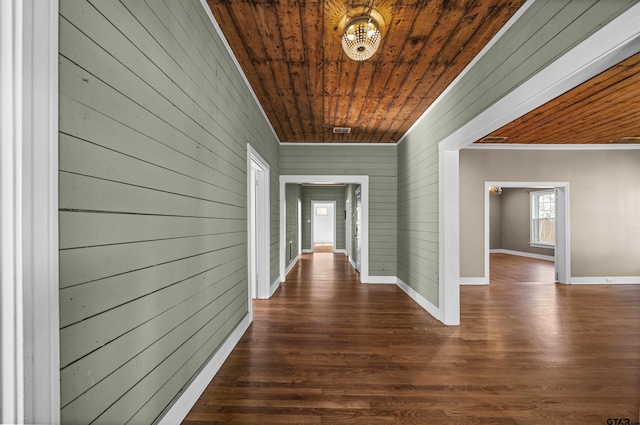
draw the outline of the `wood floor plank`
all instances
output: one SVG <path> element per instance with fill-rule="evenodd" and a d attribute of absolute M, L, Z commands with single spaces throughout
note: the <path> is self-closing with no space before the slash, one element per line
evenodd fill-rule
<path fill-rule="evenodd" d="M 254 301 L 254 322 L 187 417 L 183 424 L 272 424 L 276 423 L 325 424 L 606 424 L 609 418 L 629 418 L 631 423 L 640 419 L 640 285 L 561 285 L 553 282 L 554 270 L 552 262 L 498 254 L 491 254 L 491 285 L 461 287 L 461 326 L 443 327 L 394 285 L 362 285 L 345 256 L 334 253 L 303 254 L 285 282 L 270 300 Z"/>

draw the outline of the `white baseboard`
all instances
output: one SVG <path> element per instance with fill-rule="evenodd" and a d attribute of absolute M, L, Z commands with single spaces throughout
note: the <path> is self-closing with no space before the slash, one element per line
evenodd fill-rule
<path fill-rule="evenodd" d="M 366 283 L 371 284 L 396 284 L 398 279 L 394 276 L 369 276 L 369 281 Z"/>
<path fill-rule="evenodd" d="M 182 422 L 214 377 L 246 331 L 251 324 L 251 320 L 248 313 L 231 333 L 220 347 L 185 388 L 183 392 L 160 419 L 156 423 L 159 425 L 169 425 L 178 424 Z"/>
<path fill-rule="evenodd" d="M 272 296 L 279 287 L 281 282 L 279 278 L 277 278 L 271 285 L 270 287 L 269 298 Z"/>
<path fill-rule="evenodd" d="M 346 256 L 346 250 L 344 249 L 335 249 L 334 252 L 334 254 L 345 254 Z"/>
<path fill-rule="evenodd" d="M 354 269 L 357 269 L 356 264 L 350 256 L 349 258 L 349 262 Z"/>
<path fill-rule="evenodd" d="M 461 277 L 460 280 L 460 285 L 489 285 L 489 279 L 486 277 Z"/>
<path fill-rule="evenodd" d="M 554 256 L 538 254 L 531 253 L 511 250 L 501 249 L 492 249 L 488 251 L 491 253 L 498 253 L 512 255 L 537 259 L 551 261 L 556 261 Z"/>
<path fill-rule="evenodd" d="M 313 249 L 303 249 L 302 252 L 303 254 L 308 253 L 312 253 L 314 252 Z"/>
<path fill-rule="evenodd" d="M 290 262 L 286 269 L 285 274 L 286 276 L 290 271 L 297 263 L 299 259 L 299 255 L 298 255 Z"/>
<path fill-rule="evenodd" d="M 617 284 L 640 284 L 640 276 L 614 276 L 608 277 L 573 277 L 569 280 L 571 284 L 603 284 L 608 285 Z"/>
<path fill-rule="evenodd" d="M 438 307 L 437 307 L 408 285 L 399 278 L 396 278 L 396 285 L 402 290 L 411 298 L 416 302 L 425 310 L 436 319 L 442 322 L 440 315 L 440 311 Z"/>

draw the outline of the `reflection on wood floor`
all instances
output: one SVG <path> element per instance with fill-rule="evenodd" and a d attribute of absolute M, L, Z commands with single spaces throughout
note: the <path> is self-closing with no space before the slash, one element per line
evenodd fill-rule
<path fill-rule="evenodd" d="M 314 244 L 314 248 L 313 249 L 314 253 L 333 253 L 334 248 L 333 244 Z"/>
<path fill-rule="evenodd" d="M 492 256 L 492 285 L 461 287 L 461 327 L 444 327 L 394 285 L 361 285 L 345 256 L 330 254 L 304 254 L 272 299 L 254 302 L 254 322 L 188 416 L 184 423 L 318 424 L 606 424 L 609 418 L 630 418 L 631 422 L 639 420 L 640 386 L 640 285 L 562 285 L 553 283 L 553 263 L 505 255 Z"/>

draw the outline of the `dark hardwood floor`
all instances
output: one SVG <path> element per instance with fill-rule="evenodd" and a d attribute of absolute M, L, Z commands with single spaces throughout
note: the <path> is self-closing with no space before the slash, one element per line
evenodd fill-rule
<path fill-rule="evenodd" d="M 255 301 L 254 322 L 183 423 L 188 424 L 275 424 L 582 424 L 607 425 L 610 418 L 628 418 L 630 424 L 640 420 L 640 285 L 562 285 L 553 283 L 553 263 L 499 254 L 491 255 L 491 285 L 461 287 L 461 326 L 445 328 L 394 285 L 361 285 L 345 256 L 329 254 L 305 254 L 288 276 L 287 280 L 269 301 Z"/>

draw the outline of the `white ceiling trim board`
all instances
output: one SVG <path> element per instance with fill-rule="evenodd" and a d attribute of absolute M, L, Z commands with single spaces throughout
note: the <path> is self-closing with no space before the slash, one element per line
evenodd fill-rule
<path fill-rule="evenodd" d="M 326 143 L 320 142 L 285 142 L 280 144 L 283 146 L 306 146 L 304 147 L 313 146 L 338 147 L 351 147 L 356 146 L 379 147 L 383 147 L 396 146 L 398 143 L 340 143 L 330 142 Z"/>
<path fill-rule="evenodd" d="M 502 144 L 499 143 L 495 144 L 472 144 L 462 149 L 466 149 L 483 150 L 481 149 L 494 150 L 549 150 L 572 151 L 599 150 L 636 150 L 640 149 L 640 144 L 507 144 L 509 143 Z"/>

